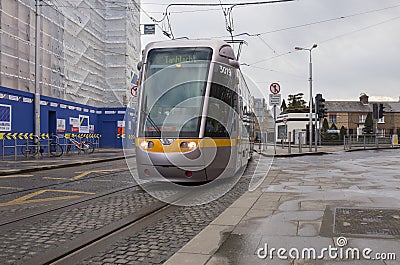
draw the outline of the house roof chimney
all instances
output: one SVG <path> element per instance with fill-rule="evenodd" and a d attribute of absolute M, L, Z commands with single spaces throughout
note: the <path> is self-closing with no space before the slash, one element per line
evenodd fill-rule
<path fill-rule="evenodd" d="M 363 92 L 360 96 L 360 102 L 365 105 L 369 103 L 368 102 L 369 96 L 364 93 Z"/>

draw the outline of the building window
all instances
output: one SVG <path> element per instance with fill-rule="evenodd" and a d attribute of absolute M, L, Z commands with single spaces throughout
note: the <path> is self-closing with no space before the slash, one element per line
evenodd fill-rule
<path fill-rule="evenodd" d="M 336 123 L 337 121 L 337 115 L 335 114 L 330 114 L 329 117 L 329 123 Z"/>
<path fill-rule="evenodd" d="M 286 135 L 287 133 L 286 129 L 287 129 L 286 125 L 279 125 L 278 128 L 278 137 L 276 138 L 281 139 L 286 139 Z"/>
<path fill-rule="evenodd" d="M 367 115 L 362 114 L 364 115 L 359 115 L 359 123 L 365 123 L 366 117 Z"/>
<path fill-rule="evenodd" d="M 379 119 L 378 122 L 379 123 L 385 123 L 384 118 L 386 117 L 383 117 Z"/>

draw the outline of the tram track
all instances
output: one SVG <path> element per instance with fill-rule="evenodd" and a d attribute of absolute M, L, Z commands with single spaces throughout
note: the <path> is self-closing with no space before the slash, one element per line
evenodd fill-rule
<path fill-rule="evenodd" d="M 30 192 L 42 189 L 50 188 L 72 183 L 77 183 L 93 179 L 100 178 L 108 176 L 119 173 L 130 173 L 130 168 L 129 170 L 128 168 L 120 171 L 107 172 L 103 173 L 96 173 L 89 175 L 84 178 L 76 179 L 71 178 L 66 180 L 63 180 L 60 178 L 59 182 L 51 184 L 33 187 L 32 188 L 13 191 L 5 193 L 0 194 L 0 198 L 6 196 L 24 193 L 25 192 Z"/>
<path fill-rule="evenodd" d="M 159 202 L 154 204 L 140 212 L 125 218 L 93 233 L 86 237 L 81 237 L 55 249 L 50 252 L 34 257 L 24 264 L 75 264 L 87 255 L 87 252 L 96 252 L 99 248 L 103 248 L 111 244 L 122 237 L 126 236 L 128 234 L 133 234 L 143 229 L 146 225 L 170 212 L 172 212 L 179 207 L 166 203 Z"/>
<path fill-rule="evenodd" d="M 146 218 L 153 213 L 169 207 L 166 203 L 157 200 L 141 190 L 132 190 L 137 189 L 138 185 L 130 185 L 132 186 L 117 189 L 100 194 L 61 206 L 3 221 L 0 225 L 0 242 L 9 240 L 11 234 L 20 236 L 12 236 L 10 244 L 20 244 L 24 241 L 17 243 L 19 239 L 28 237 L 34 250 L 38 248 L 38 242 L 30 236 L 33 230 L 38 236 L 41 251 L 34 254 L 35 250 L 31 254 L 24 257 L 19 257 L 18 265 L 25 262 L 28 264 L 48 264 L 53 260 L 59 260 L 72 253 L 80 252 L 83 248 L 119 233 L 130 227 L 136 227 L 136 223 L 141 220 Z M 92 213 L 90 218 L 98 224 L 94 227 L 86 223 L 90 220 L 80 220 L 84 227 L 73 221 L 81 219 L 80 215 L 85 219 L 90 217 L 84 212 Z M 7 262 L 14 257 L 2 255 L 0 258 L 0 263 Z M 98 209 L 99 218 L 97 218 L 92 209 Z M 49 245 L 44 242 L 48 236 L 49 240 L 54 242 Z M 60 222 L 64 223 L 60 227 L 53 225 Z M 172 192 L 172 198 L 180 196 Z M 102 212 L 112 212 L 107 213 L 103 216 Z M 82 230 L 78 233 L 77 234 L 77 230 Z"/>
<path fill-rule="evenodd" d="M 132 185 L 127 187 L 121 188 L 112 191 L 101 193 L 103 194 L 94 195 L 89 198 L 85 198 L 78 201 L 60 206 L 58 206 L 48 209 L 41 211 L 35 213 L 18 216 L 12 219 L 0 222 L 0 227 L 3 227 L 9 225 L 13 225 L 19 222 L 42 215 L 51 213 L 62 209 L 66 209 L 75 206 L 102 198 L 114 194 L 134 188 L 138 187 L 139 186 L 137 183 L 136 185 Z"/>
<path fill-rule="evenodd" d="M 165 260 L 191 239 L 238 197 L 247 190 L 249 177 L 243 177 L 231 192 L 222 198 L 205 205 L 191 206 L 178 206 L 161 202 L 142 190 L 138 190 L 138 185 L 132 185 L 108 191 L 77 200 L 66 205 L 50 208 L 34 213 L 16 216 L 0 223 L 0 242 L 4 242 L 2 248 L 8 249 L 0 259 L 0 263 L 15 261 L 14 264 L 87 264 L 97 259 L 107 260 L 106 256 L 119 253 L 118 248 L 126 246 L 135 246 L 139 249 L 131 251 L 130 258 L 138 259 L 142 251 L 151 249 L 155 244 L 162 249 L 158 256 L 147 255 L 142 263 L 138 260 L 135 264 L 144 263 L 153 259 L 156 263 L 160 260 Z M 176 201 L 194 197 L 205 194 L 197 192 L 186 194 L 179 193 L 174 189 L 164 190 L 165 186 L 154 183 L 148 183 L 153 190 L 168 201 Z M 20 255 L 21 247 L 27 249 L 25 255 Z"/>

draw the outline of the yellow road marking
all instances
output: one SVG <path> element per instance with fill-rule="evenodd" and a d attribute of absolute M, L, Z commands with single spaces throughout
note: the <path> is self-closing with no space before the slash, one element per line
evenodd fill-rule
<path fill-rule="evenodd" d="M 43 177 L 43 179 L 56 180 L 71 180 L 68 178 L 63 178 L 49 177 Z"/>
<path fill-rule="evenodd" d="M 43 179 L 56 180 L 77 180 L 89 175 L 89 174 L 94 173 L 99 173 L 114 172 L 118 172 L 126 170 L 126 168 L 120 168 L 116 169 L 112 169 L 100 170 L 82 171 L 74 172 L 77 173 L 81 173 L 71 178 L 55 177 L 43 177 Z M 100 181 L 102 180 L 98 180 L 96 181 Z"/>
<path fill-rule="evenodd" d="M 76 180 L 84 177 L 92 173 L 101 173 L 112 172 L 116 172 L 125 170 L 125 168 L 121 168 L 119 169 L 99 170 L 85 171 L 76 176 L 71 179 L 72 180 Z"/>
<path fill-rule="evenodd" d="M 100 180 L 96 179 L 92 181 L 103 182 L 111 182 L 114 180 Z"/>
<path fill-rule="evenodd" d="M 34 176 L 32 175 L 8 175 L 6 176 L 0 176 L 0 179 L 7 178 L 26 178 Z"/>
<path fill-rule="evenodd" d="M 81 195 L 64 196 L 48 198 L 38 199 L 30 199 L 36 196 L 38 196 L 47 192 L 63 193 L 80 194 L 92 195 L 96 193 L 88 192 L 77 191 L 63 190 L 39 190 L 41 191 L 34 192 L 23 196 L 8 202 L 2 203 L 0 203 L 0 207 L 3 206 L 8 206 L 24 204 L 42 202 L 53 201 L 58 200 L 73 199 L 81 197 L 79 196 Z"/>
<path fill-rule="evenodd" d="M 22 190 L 22 188 L 8 187 L 0 186 L 0 189 L 17 190 Z"/>

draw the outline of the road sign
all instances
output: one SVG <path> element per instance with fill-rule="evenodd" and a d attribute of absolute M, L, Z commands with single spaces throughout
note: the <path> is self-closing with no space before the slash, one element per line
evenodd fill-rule
<path fill-rule="evenodd" d="M 270 86 L 270 90 L 272 94 L 279 94 L 280 92 L 280 85 L 277 83 L 272 83 Z"/>
<path fill-rule="evenodd" d="M 269 102 L 270 106 L 273 106 L 280 105 L 281 99 L 281 94 L 270 94 L 269 97 Z"/>
<path fill-rule="evenodd" d="M 147 35 L 154 35 L 155 33 L 155 24 L 145 24 L 144 27 L 144 34 Z"/>

